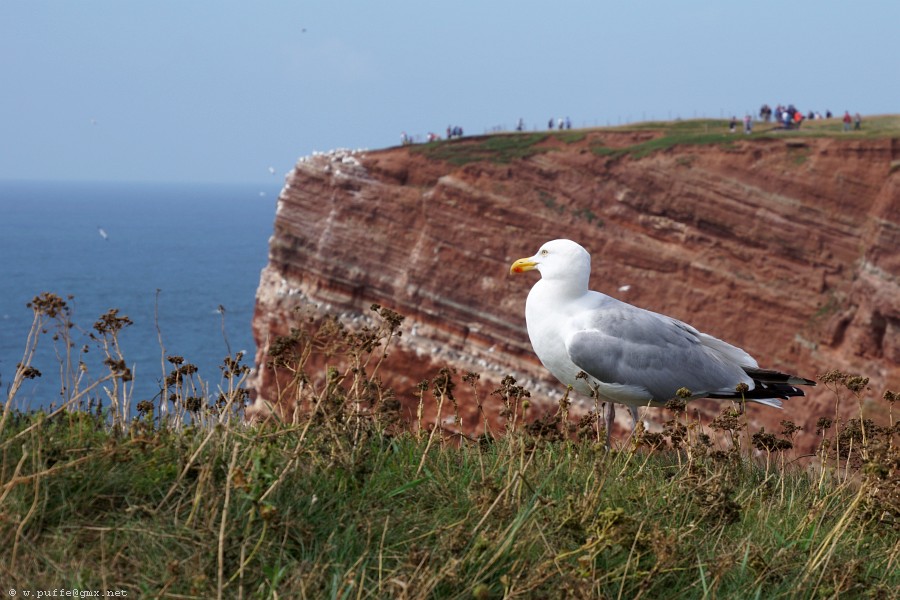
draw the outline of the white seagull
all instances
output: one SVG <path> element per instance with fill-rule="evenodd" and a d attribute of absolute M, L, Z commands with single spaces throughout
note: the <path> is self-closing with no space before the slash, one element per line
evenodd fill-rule
<path fill-rule="evenodd" d="M 572 240 L 560 239 L 545 243 L 534 256 L 517 260 L 509 268 L 513 274 L 536 270 L 542 275 L 528 294 L 525 311 L 528 334 L 534 350 L 543 365 L 561 382 L 588 396 L 595 392 L 600 400 L 628 405 L 636 426 L 638 406 L 663 406 L 683 387 L 691 392 L 690 398 L 742 399 L 781 408 L 781 399 L 805 394 L 794 385 L 815 385 L 814 381 L 758 367 L 757 361 L 743 350 L 704 333 L 677 319 L 636 307 L 588 288 L 590 273 L 590 253 Z M 607 437 L 611 428 L 614 414 L 610 403 L 607 413 Z M 588 377 L 577 377 L 583 371 Z"/>
<path fill-rule="evenodd" d="M 98 232 L 99 234 L 104 240 L 108 241 L 108 235 L 106 231 L 101 227 L 98 226 Z"/>

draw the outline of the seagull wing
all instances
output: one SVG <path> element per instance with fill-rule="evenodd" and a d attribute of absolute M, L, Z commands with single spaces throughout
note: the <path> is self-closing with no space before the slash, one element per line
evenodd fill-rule
<path fill-rule="evenodd" d="M 675 396 L 675 392 L 682 387 L 688 388 L 696 398 L 719 392 L 733 392 L 736 385 L 742 382 L 753 384 L 741 366 L 756 366 L 755 361 L 743 351 L 717 339 L 699 332 L 694 328 L 678 320 L 609 299 L 598 307 L 573 318 L 565 342 L 569 358 L 581 369 L 602 383 L 643 388 L 651 401 L 662 403 Z"/>

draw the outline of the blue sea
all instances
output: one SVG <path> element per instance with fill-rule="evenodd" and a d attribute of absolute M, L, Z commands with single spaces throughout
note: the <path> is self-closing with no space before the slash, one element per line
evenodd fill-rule
<path fill-rule="evenodd" d="M 250 326 L 261 268 L 265 267 L 279 188 L 274 181 L 268 185 L 250 184 L 69 183 L 0 181 L 0 385 L 4 402 L 17 365 L 21 361 L 34 314 L 26 305 L 37 295 L 51 291 L 66 300 L 72 309 L 74 356 L 79 357 L 81 346 L 88 344 L 87 362 L 91 381 L 106 373 L 99 347 L 88 336 L 99 317 L 114 307 L 134 322 L 119 335 L 124 357 L 134 376 L 134 402 L 153 398 L 159 391 L 162 372 L 158 324 L 166 355 L 180 355 L 200 368 L 198 374 L 214 393 L 222 378 L 218 366 L 229 352 L 246 351 L 245 362 L 252 366 L 255 347 Z M 44 407 L 60 403 L 59 362 L 50 331 L 39 339 L 38 354 L 32 363 L 44 376 L 26 382 L 16 398 L 15 406 L 21 409 Z"/>

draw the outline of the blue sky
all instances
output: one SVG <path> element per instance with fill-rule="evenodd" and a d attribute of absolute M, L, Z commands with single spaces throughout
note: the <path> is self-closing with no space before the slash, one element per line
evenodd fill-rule
<path fill-rule="evenodd" d="M 0 179 L 203 181 L 266 181 L 283 176 L 300 156 L 337 147 L 373 149 L 398 144 L 401 131 L 418 136 L 459 124 L 470 134 L 500 126 L 511 128 L 521 116 L 529 128 L 545 126 L 550 117 L 569 116 L 575 125 L 603 125 L 653 119 L 738 116 L 763 104 L 795 103 L 799 108 L 879 114 L 900 112 L 900 2 L 776 1 L 499 1 L 468 0 L 328 1 L 4 0 L 0 4 Z"/>

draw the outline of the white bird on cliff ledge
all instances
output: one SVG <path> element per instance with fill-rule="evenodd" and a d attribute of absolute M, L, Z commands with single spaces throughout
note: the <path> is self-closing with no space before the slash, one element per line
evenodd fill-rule
<path fill-rule="evenodd" d="M 638 406 L 664 406 L 681 387 L 691 391 L 690 398 L 743 399 L 776 407 L 781 407 L 781 399 L 805 394 L 794 385 L 816 385 L 813 381 L 758 367 L 757 362 L 745 351 L 704 333 L 676 319 L 633 306 L 588 288 L 590 273 L 590 254 L 580 245 L 570 240 L 560 239 L 545 243 L 533 257 L 516 260 L 509 270 L 513 274 L 536 270 L 542 275 L 528 294 L 525 310 L 528 334 L 535 352 L 544 366 L 561 382 L 588 396 L 595 390 L 600 400 L 610 402 L 606 415 L 607 446 L 614 414 L 611 402 L 629 406 L 636 426 Z M 741 383 L 747 387 L 743 392 L 736 390 Z M 577 377 L 583 371 L 588 377 Z"/>

